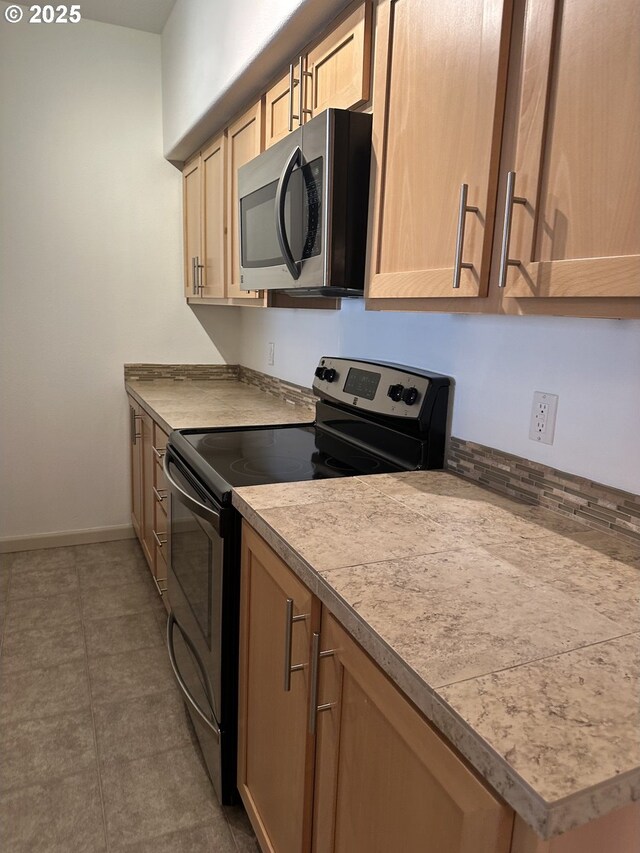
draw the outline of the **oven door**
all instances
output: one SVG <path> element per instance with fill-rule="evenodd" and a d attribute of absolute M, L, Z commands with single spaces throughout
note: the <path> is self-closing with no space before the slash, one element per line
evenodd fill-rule
<path fill-rule="evenodd" d="M 224 573 L 229 574 L 226 536 L 230 531 L 229 508 L 218 505 L 198 486 L 196 481 L 168 450 L 164 462 L 165 473 L 170 490 L 168 588 L 170 611 L 167 627 L 167 643 L 171 666 L 194 725 L 211 779 L 221 802 L 233 802 L 235 790 L 235 764 L 229 769 L 229 755 L 235 751 L 235 722 L 235 686 L 223 672 L 223 655 L 233 657 L 237 643 L 233 626 L 223 612 L 237 607 L 235 599 L 227 603 L 233 582 L 228 583 Z"/>

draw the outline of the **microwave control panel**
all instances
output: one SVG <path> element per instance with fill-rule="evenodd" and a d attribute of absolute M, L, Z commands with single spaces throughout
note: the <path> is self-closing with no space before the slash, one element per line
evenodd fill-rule
<path fill-rule="evenodd" d="M 440 387 L 449 385 L 448 377 L 421 371 L 416 371 L 397 365 L 371 363 L 364 361 L 334 357 L 323 357 L 316 368 L 313 386 L 315 393 L 323 399 L 330 400 L 349 407 L 388 416 L 419 420 L 425 402 L 431 394 L 435 394 Z"/>

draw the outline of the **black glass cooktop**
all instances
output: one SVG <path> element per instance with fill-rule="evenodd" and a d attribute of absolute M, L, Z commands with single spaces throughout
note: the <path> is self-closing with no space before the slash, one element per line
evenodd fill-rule
<path fill-rule="evenodd" d="M 389 462 L 310 425 L 286 426 L 244 429 L 181 430 L 172 434 L 170 442 L 186 460 L 198 475 L 219 497 L 231 487 L 290 482 L 373 473 L 385 473 L 402 469 Z"/>

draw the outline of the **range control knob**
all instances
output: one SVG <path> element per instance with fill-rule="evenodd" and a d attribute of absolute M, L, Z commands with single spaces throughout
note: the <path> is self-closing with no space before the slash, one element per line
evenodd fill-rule
<path fill-rule="evenodd" d="M 414 387 L 409 387 L 404 390 L 402 394 L 402 399 L 407 406 L 413 405 L 416 401 L 418 397 L 418 390 Z"/>
<path fill-rule="evenodd" d="M 331 368 L 324 369 L 324 374 L 323 379 L 329 383 L 333 382 L 336 378 L 337 374 L 335 369 Z"/>
<path fill-rule="evenodd" d="M 402 398 L 404 390 L 404 386 L 400 384 L 395 384 L 391 385 L 390 384 L 387 394 L 394 402 L 399 402 Z"/>
<path fill-rule="evenodd" d="M 320 379 L 324 379 L 325 375 L 325 368 L 322 366 L 318 366 L 315 371 L 315 376 Z"/>

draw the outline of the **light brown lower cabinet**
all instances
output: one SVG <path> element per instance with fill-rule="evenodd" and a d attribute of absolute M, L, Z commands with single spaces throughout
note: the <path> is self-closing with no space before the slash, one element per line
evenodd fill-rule
<path fill-rule="evenodd" d="M 486 784 L 406 698 L 283 561 L 247 523 L 243 521 L 240 640 L 238 788 L 263 853 L 491 853 L 632 853 L 637 850 L 640 824 L 640 803 L 636 803 L 548 841 L 541 840 Z"/>
<path fill-rule="evenodd" d="M 162 467 L 162 461 L 167 439 L 166 433 L 136 401 L 129 397 L 132 520 L 132 524 L 159 592 L 166 600 L 166 557 L 164 553 L 167 542 L 167 515 L 166 506 L 168 491 Z"/>
<path fill-rule="evenodd" d="M 325 609 L 321 604 L 256 533 L 246 523 L 243 528 L 240 664 L 239 790 L 263 850 L 275 853 L 301 853 L 308 850 L 353 853 L 387 853 L 391 850 L 427 853 L 509 853 L 513 812 L 496 798 L 409 703 Z"/>
<path fill-rule="evenodd" d="M 134 531 L 138 539 L 142 539 L 143 510 L 142 506 L 143 484 L 142 474 L 143 470 L 142 451 L 142 434 L 140 424 L 142 417 L 141 407 L 129 396 L 130 442 L 131 501 L 131 518 Z"/>
<path fill-rule="evenodd" d="M 245 524 L 243 528 L 241 596 L 238 787 L 263 851 L 309 851 L 311 824 L 314 739 L 307 727 L 310 676 L 308 662 L 312 634 L 319 629 L 320 605 L 308 590 L 252 529 Z"/>

